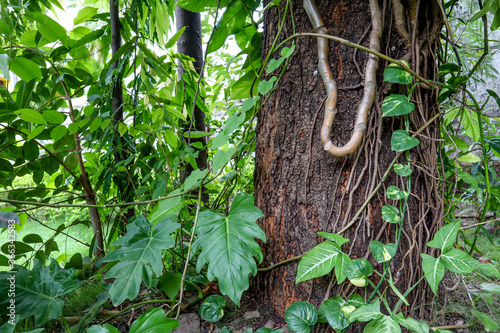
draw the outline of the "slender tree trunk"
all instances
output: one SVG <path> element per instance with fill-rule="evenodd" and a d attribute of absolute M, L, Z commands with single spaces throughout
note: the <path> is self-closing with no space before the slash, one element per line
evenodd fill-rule
<path fill-rule="evenodd" d="M 177 42 L 177 49 L 179 53 L 192 57 L 194 60 L 193 64 L 197 73 L 202 77 L 203 58 L 202 39 L 201 20 L 200 13 L 191 12 L 180 7 L 175 7 L 176 24 L 177 30 L 187 27 Z M 186 124 L 183 129 L 185 132 L 190 131 L 206 131 L 207 127 L 205 121 L 205 115 L 199 107 L 195 105 L 193 116 L 190 120 L 190 123 Z M 197 167 L 202 170 L 207 168 L 207 149 L 197 149 L 198 153 L 196 160 Z M 192 166 L 188 163 L 182 176 L 182 181 L 188 177 L 193 170 Z M 206 146 L 206 141 L 204 137 L 201 138 L 188 138 L 188 144 L 190 145 L 195 142 L 199 142 Z M 182 74 L 185 71 L 181 64 L 178 65 L 179 76 L 182 80 Z M 202 193 L 202 202 L 208 202 L 208 194 Z M 192 113 L 193 105 L 186 105 L 189 114 Z"/>
<path fill-rule="evenodd" d="M 390 144 L 392 132 L 403 127 L 401 119 L 381 118 L 381 102 L 387 94 L 395 92 L 407 94 L 407 88 L 382 82 L 382 74 L 388 63 L 380 60 L 377 75 L 377 95 L 369 116 L 364 138 L 356 153 L 343 157 L 334 157 L 326 153 L 320 141 L 320 133 L 324 112 L 325 89 L 317 68 L 318 59 L 316 37 L 304 37 L 296 41 L 296 48 L 280 84 L 258 116 L 255 175 L 256 205 L 265 213 L 260 223 L 268 237 L 264 249 L 265 257 L 262 268 L 305 253 L 324 240 L 315 233 L 321 231 L 337 233 L 347 225 L 379 182 L 395 156 Z M 439 137 L 439 125 L 434 123 L 423 131 L 424 137 L 419 137 L 421 144 L 411 152 L 413 174 L 411 178 L 413 188 L 405 220 L 401 246 L 391 266 L 396 285 L 403 292 L 422 276 L 420 252 L 431 252 L 424 246 L 441 224 L 443 201 L 436 181 L 439 177 L 436 158 L 440 149 L 434 139 Z M 435 79 L 436 40 L 442 23 L 438 5 L 432 0 L 418 7 L 419 1 L 403 1 L 404 9 L 395 14 L 393 4 L 401 1 L 380 0 L 379 4 L 383 19 L 381 52 L 397 59 L 405 58 L 416 72 L 429 79 Z M 332 275 L 295 284 L 298 260 L 269 271 L 258 273 L 252 289 L 257 296 L 257 302 L 266 306 L 269 312 L 282 318 L 288 306 L 297 301 L 309 301 L 318 307 L 326 298 L 338 296 L 347 297 L 354 292 L 363 295 L 364 291 L 346 282 L 339 287 Z M 368 57 L 364 52 L 330 41 L 328 63 L 339 88 L 337 111 L 331 138 L 334 144 L 341 146 L 348 142 L 354 126 L 358 106 L 363 97 L 364 68 Z M 391 202 L 385 195 L 385 189 L 392 184 L 404 189 L 407 184 L 391 172 L 387 180 L 370 202 L 357 221 L 342 235 L 351 241 L 341 248 L 353 259 L 363 257 L 371 260 L 377 270 L 382 270 L 370 254 L 369 241 L 376 239 L 385 243 L 394 242 L 395 228 L 382 220 L 380 207 Z M 368 0 L 317 0 L 317 4 L 328 33 L 368 47 L 371 18 Z M 419 86 L 411 97 L 418 105 L 410 117 L 411 130 L 415 131 L 436 114 L 435 93 Z M 263 53 L 268 52 L 276 35 L 279 18 L 278 11 L 285 8 L 283 0 L 279 6 L 272 7 L 264 18 Z M 313 32 L 312 26 L 299 0 L 292 0 L 292 7 L 296 32 Z M 407 312 L 414 308 L 416 301 L 423 302 L 429 296 L 427 288 L 418 288 L 408 296 L 411 306 L 402 309 Z M 293 29 L 291 17 L 283 30 L 291 36 Z M 396 299 L 389 289 L 389 301 L 393 303 Z M 379 278 L 375 274 L 371 278 L 376 285 Z M 403 22 L 397 29 L 393 25 Z M 399 163 L 406 163 L 402 157 Z M 426 287 L 426 281 L 419 286 Z"/>
<path fill-rule="evenodd" d="M 119 124 L 124 122 L 123 113 L 123 98 L 122 75 L 118 74 L 114 83 L 112 95 L 113 129 L 113 144 L 115 163 L 122 161 L 127 159 L 129 155 L 126 146 L 126 142 L 124 138 L 120 133 L 118 129 Z M 110 0 L 110 19 L 111 41 L 112 54 L 114 55 L 121 47 L 121 39 L 119 13 L 119 0 Z M 122 174 L 116 180 L 118 191 L 121 201 L 132 201 L 131 179 L 127 172 L 121 172 Z M 135 215 L 135 210 L 132 208 L 128 208 L 123 217 L 123 225 L 127 222 L 129 218 Z M 119 61 L 118 60 L 111 66 L 117 69 Z M 129 179 L 124 185 L 123 179 Z"/>

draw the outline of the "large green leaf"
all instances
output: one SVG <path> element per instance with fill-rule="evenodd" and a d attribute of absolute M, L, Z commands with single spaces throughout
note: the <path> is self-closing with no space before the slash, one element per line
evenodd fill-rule
<path fill-rule="evenodd" d="M 444 252 L 444 251 L 453 245 L 455 241 L 459 231 L 460 225 L 460 221 L 456 221 L 448 224 L 443 227 L 439 230 L 436 233 L 431 241 L 427 243 L 427 247 L 428 246 L 439 249 Z"/>
<path fill-rule="evenodd" d="M 396 320 L 389 316 L 384 316 L 380 317 L 382 318 L 377 319 L 375 326 L 373 328 L 373 332 L 395 333 L 402 333 L 401 328 L 399 324 Z"/>
<path fill-rule="evenodd" d="M 465 252 L 457 249 L 453 248 L 440 255 L 442 261 L 445 265 L 447 269 L 458 274 L 466 274 L 470 273 L 476 269 L 477 267 L 474 265 L 475 261 L 472 257 Z"/>
<path fill-rule="evenodd" d="M 340 253 L 337 257 L 336 259 L 335 268 L 335 273 L 337 281 L 338 284 L 342 283 L 347 277 L 347 273 L 346 272 L 347 266 L 351 260 L 348 255 L 344 253 Z"/>
<path fill-rule="evenodd" d="M 179 228 L 179 224 L 172 222 L 169 218 L 159 222 L 152 229 L 146 218 L 142 215 L 137 217 L 133 223 L 127 225 L 127 233 L 112 245 L 121 247 L 112 251 L 101 260 L 104 262 L 112 262 L 119 261 L 106 274 L 105 278 L 116 278 L 111 286 L 109 291 L 112 301 L 115 306 L 120 304 L 127 298 L 131 300 L 137 296 L 139 292 L 141 281 L 145 282 L 146 286 L 151 287 L 153 280 L 153 272 L 157 276 L 161 275 L 163 267 L 162 262 L 162 250 L 170 248 L 175 245 L 175 240 L 169 235 Z"/>
<path fill-rule="evenodd" d="M 393 151 L 404 151 L 409 150 L 419 145 L 420 141 L 416 138 L 410 137 L 407 131 L 405 130 L 396 130 L 393 134 L 391 140 L 391 147 Z"/>
<path fill-rule="evenodd" d="M 404 84 L 408 84 L 412 83 L 412 78 L 411 74 L 398 65 L 396 64 L 391 64 L 385 69 L 384 74 L 384 81 L 386 81 L 394 83 Z M 407 62 L 403 61 L 408 67 L 410 66 Z"/>
<path fill-rule="evenodd" d="M 366 304 L 362 305 L 351 313 L 349 319 L 352 322 L 357 321 L 362 322 L 371 321 L 371 320 L 380 318 L 383 315 L 380 311 L 380 304 L 378 300 L 377 300 L 369 304 Z"/>
<path fill-rule="evenodd" d="M 370 249 L 375 259 L 380 263 L 385 262 L 391 259 L 396 253 L 397 249 L 397 245 L 393 243 L 383 244 L 382 242 L 374 240 L 370 242 Z"/>
<path fill-rule="evenodd" d="M 285 313 L 285 319 L 287 323 L 288 329 L 294 333 L 309 333 L 311 329 L 311 326 L 316 324 L 318 319 L 318 314 L 315 307 L 311 304 L 307 302 L 301 301 L 302 302 L 297 302 L 289 306 Z"/>
<path fill-rule="evenodd" d="M 30 60 L 23 57 L 17 57 L 11 60 L 10 66 L 10 70 L 20 77 L 24 81 L 28 82 L 34 79 L 40 80 L 42 76 L 42 73 L 39 66 L 34 62 Z"/>
<path fill-rule="evenodd" d="M 37 27 L 39 32 L 50 42 L 54 42 L 57 40 L 61 41 L 63 45 L 67 45 L 67 32 L 65 28 L 48 16 L 40 12 L 34 11 L 30 11 L 25 14 L 28 18 L 36 21 Z"/>
<path fill-rule="evenodd" d="M 327 299 L 329 300 L 324 301 L 318 309 L 319 321 L 322 322 L 326 320 L 332 328 L 338 332 L 344 329 L 349 326 L 350 322 L 348 318 L 350 313 L 356 308 L 349 304 L 339 296 L 338 297 Z"/>
<path fill-rule="evenodd" d="M 259 263 L 264 259 L 260 247 L 255 238 L 266 241 L 265 234 L 257 224 L 256 220 L 262 217 L 262 213 L 253 203 L 254 199 L 251 195 L 240 193 L 235 197 L 227 217 L 217 212 L 210 210 L 205 210 L 200 213 L 196 232 L 198 236 L 193 245 L 194 254 L 201 249 L 197 264 L 197 270 L 201 271 L 202 267 L 208 263 L 207 277 L 211 280 L 218 278 L 220 291 L 239 306 L 241 295 L 249 286 L 249 273 L 257 274 L 257 266 L 253 257 L 257 258 Z"/>
<path fill-rule="evenodd" d="M 347 264 L 346 271 L 347 276 L 352 284 L 359 287 L 365 287 L 368 283 L 368 277 L 372 275 L 374 269 L 371 263 L 367 259 L 362 258 L 352 260 Z"/>
<path fill-rule="evenodd" d="M 46 124 L 46 121 L 42 114 L 34 110 L 30 109 L 21 109 L 15 112 L 18 117 L 23 120 L 27 122 L 35 123 L 40 124 Z"/>
<path fill-rule="evenodd" d="M 92 326 L 88 328 L 87 333 L 120 333 L 120 331 L 116 328 L 113 326 L 109 324 L 106 324 L 102 325 L 92 325 Z"/>
<path fill-rule="evenodd" d="M 499 324 L 497 320 L 493 319 L 488 315 L 482 312 L 472 309 L 472 314 L 478 318 L 484 326 L 486 331 L 489 332 L 496 332 L 500 329 Z"/>
<path fill-rule="evenodd" d="M 77 24 L 83 23 L 89 20 L 94 16 L 97 14 L 97 8 L 91 7 L 83 7 L 78 13 L 74 20 L 74 25 L 79 25 Z"/>
<path fill-rule="evenodd" d="M 427 254 L 421 253 L 423 259 L 422 266 L 424 273 L 424 275 L 430 286 L 433 293 L 437 295 L 437 291 L 439 284 L 444 276 L 445 272 L 445 266 L 439 258 L 435 258 Z"/>
<path fill-rule="evenodd" d="M 3 296 L 0 300 L 0 315 L 7 314 L 10 299 L 7 297 L 11 282 L 8 278 L 14 277 L 16 288 L 15 302 L 16 306 L 16 314 L 20 315 L 19 322 L 31 316 L 35 317 L 35 326 L 39 327 L 45 324 L 51 319 L 58 319 L 62 314 L 64 302 L 59 298 L 78 288 L 81 284 L 77 278 L 74 269 L 67 270 L 61 269 L 58 263 L 52 258 L 49 268 L 45 266 L 38 260 L 34 258 L 33 267 L 31 271 L 20 265 L 16 274 L 5 272 L 0 273 L 0 292 Z"/>
<path fill-rule="evenodd" d="M 429 333 L 430 331 L 429 325 L 424 321 L 419 321 L 411 317 L 405 318 L 404 317 L 402 313 L 398 313 L 397 315 L 391 317 L 394 319 L 402 326 L 416 333 Z"/>
<path fill-rule="evenodd" d="M 384 100 L 382 105 L 383 117 L 388 117 L 405 115 L 411 112 L 415 109 L 415 105 L 412 103 L 407 101 L 407 97 L 403 95 L 395 94 L 387 96 Z"/>
<path fill-rule="evenodd" d="M 325 275 L 331 272 L 336 262 L 336 258 L 341 252 L 340 246 L 330 241 L 326 241 L 312 248 L 300 261 L 297 270 L 296 283 Z"/>
<path fill-rule="evenodd" d="M 224 307 L 226 304 L 224 297 L 217 295 L 211 295 L 204 300 L 201 305 L 199 311 L 201 318 L 207 321 L 212 322 L 216 322 L 220 320 L 224 315 Z"/>
<path fill-rule="evenodd" d="M 154 332 L 169 333 L 179 326 L 179 324 L 177 320 L 169 318 L 166 318 L 166 311 L 160 308 L 156 308 L 140 316 L 134 321 L 130 327 L 129 333 L 152 333 Z"/>

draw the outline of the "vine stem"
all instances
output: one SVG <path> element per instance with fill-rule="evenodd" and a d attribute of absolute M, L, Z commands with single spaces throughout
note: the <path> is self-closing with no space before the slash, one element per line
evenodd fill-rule
<path fill-rule="evenodd" d="M 196 229 L 199 217 L 199 213 L 201 208 L 201 202 L 202 186 L 201 184 L 198 193 L 198 198 L 197 203 L 194 223 L 192 229 L 186 258 L 180 285 L 180 293 L 179 300 L 176 306 L 178 306 L 176 317 L 177 320 L 180 314 L 182 301 L 184 294 L 184 284 L 190 257 L 191 253 L 194 236 Z"/>
<path fill-rule="evenodd" d="M 278 49 L 283 45 L 289 41 L 298 38 L 308 36 L 317 37 L 321 37 L 333 40 L 342 44 L 353 47 L 358 49 L 375 55 L 383 59 L 392 63 L 396 64 L 412 75 L 430 88 L 434 90 L 438 89 L 437 85 L 424 78 L 409 68 L 403 61 L 392 58 L 381 53 L 377 51 L 355 43 L 349 41 L 345 39 L 339 37 L 326 34 L 314 33 L 297 33 L 289 37 L 279 44 L 276 49 Z"/>

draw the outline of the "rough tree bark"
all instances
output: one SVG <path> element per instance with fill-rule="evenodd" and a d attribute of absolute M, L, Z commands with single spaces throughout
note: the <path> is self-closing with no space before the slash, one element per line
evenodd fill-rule
<path fill-rule="evenodd" d="M 381 82 L 383 72 L 388 63 L 380 59 L 377 75 L 377 97 L 368 119 L 368 127 L 361 145 L 353 155 L 340 158 L 329 155 L 324 151 L 319 138 L 323 115 L 325 91 L 321 78 L 317 73 L 317 42 L 315 37 L 304 37 L 296 41 L 296 50 L 278 87 L 258 116 L 255 175 L 256 205 L 265 213 L 260 223 L 268 237 L 264 249 L 265 258 L 261 269 L 302 254 L 323 241 L 315 233 L 319 231 L 337 232 L 346 226 L 378 183 L 395 156 L 389 145 L 392 132 L 403 127 L 401 119 L 381 118 L 381 103 L 387 94 L 396 92 L 406 94 L 408 88 Z M 435 122 L 422 132 L 425 136 L 419 137 L 421 145 L 411 151 L 413 173 L 411 177 L 413 187 L 404 225 L 401 248 L 392 263 L 392 274 L 396 277 L 398 289 L 404 291 L 422 275 L 419 252 L 432 253 L 425 245 L 441 224 L 443 203 L 437 165 L 440 148 L 434 139 L 439 137 L 439 125 Z M 383 21 L 381 52 L 397 59 L 405 59 L 416 72 L 429 79 L 436 79 L 435 59 L 437 38 L 442 26 L 442 18 L 436 1 L 400 0 L 379 0 Z M 338 287 L 329 276 L 294 285 L 298 260 L 257 275 L 253 287 L 258 303 L 266 305 L 269 311 L 282 318 L 287 307 L 297 301 L 309 301 L 318 307 L 324 299 L 338 295 L 347 297 L 353 292 L 364 293 L 347 282 Z M 358 107 L 363 95 L 363 87 L 357 87 L 363 80 L 363 74 L 367 53 L 330 41 L 330 66 L 339 88 L 338 113 L 333 126 L 332 137 L 333 144 L 344 145 L 350 138 Z M 391 185 L 405 186 L 404 180 L 391 174 L 356 223 L 342 235 L 352 240 L 342 248 L 352 258 L 368 258 L 380 272 L 382 267 L 371 260 L 368 243 L 375 238 L 385 243 L 394 242 L 395 228 L 382 220 L 380 207 L 392 201 L 385 197 L 384 189 Z M 367 46 L 371 18 L 367 0 L 317 0 L 317 4 L 328 33 Z M 419 86 L 412 96 L 417 108 L 410 116 L 411 130 L 416 131 L 438 112 L 435 92 Z M 284 11 L 285 0 L 265 13 L 264 22 L 263 51 L 266 55 L 276 36 L 279 16 L 278 10 Z M 311 24 L 303 8 L 301 0 L 292 0 L 292 6 L 296 32 L 312 32 Z M 426 282 L 408 296 L 411 305 L 402 310 L 408 312 L 415 308 L 416 301 L 423 302 L 429 297 Z M 284 36 L 293 34 L 292 20 L 288 18 Z M 371 278 L 376 284 L 379 278 L 374 274 Z"/>

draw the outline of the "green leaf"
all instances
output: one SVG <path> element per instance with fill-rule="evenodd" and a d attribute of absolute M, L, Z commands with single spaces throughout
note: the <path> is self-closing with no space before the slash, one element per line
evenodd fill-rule
<path fill-rule="evenodd" d="M 31 132 L 28 133 L 27 139 L 28 141 L 33 139 L 35 138 L 42 133 L 45 129 L 45 125 L 40 125 L 36 127 L 32 126 L 31 128 Z"/>
<path fill-rule="evenodd" d="M 92 42 L 97 39 L 101 37 L 105 32 L 105 30 L 104 29 L 100 29 L 88 33 L 82 37 L 73 44 L 72 49 L 76 49 L 83 46 L 88 43 Z"/>
<path fill-rule="evenodd" d="M 500 285 L 493 283 L 481 283 L 481 290 L 486 293 L 493 294 L 500 294 Z"/>
<path fill-rule="evenodd" d="M 232 147 L 227 150 L 219 150 L 215 155 L 212 160 L 212 169 L 214 173 L 215 173 L 227 164 L 231 159 L 232 155 L 233 155 L 236 148 L 237 147 Z"/>
<path fill-rule="evenodd" d="M 83 7 L 78 13 L 75 19 L 74 20 L 74 25 L 79 25 L 77 24 L 83 23 L 89 20 L 97 14 L 97 8 L 91 7 Z"/>
<path fill-rule="evenodd" d="M 179 326 L 179 324 L 177 320 L 169 318 L 166 318 L 166 311 L 161 308 L 156 308 L 140 316 L 134 321 L 130 327 L 129 333 L 151 333 L 156 332 L 169 333 Z"/>
<path fill-rule="evenodd" d="M 386 194 L 389 199 L 396 200 L 400 200 L 406 197 L 407 195 L 407 193 L 406 192 L 399 189 L 399 188 L 395 186 L 391 186 L 387 188 L 387 190 Z M 398 212 L 399 214 L 399 209 Z"/>
<path fill-rule="evenodd" d="M 430 286 L 433 292 L 437 297 L 437 291 L 439 284 L 444 276 L 445 272 L 445 266 L 440 258 L 435 258 L 427 254 L 421 253 L 423 259 L 422 266 L 424 273 L 424 275 Z"/>
<path fill-rule="evenodd" d="M 482 312 L 472 309 L 471 311 L 473 315 L 477 317 L 481 322 L 484 326 L 486 331 L 489 332 L 497 332 L 500 328 L 497 320 L 492 319 L 490 316 Z"/>
<path fill-rule="evenodd" d="M 25 141 L 23 145 L 22 152 L 26 160 L 32 161 L 39 157 L 39 149 L 37 144 L 33 141 Z"/>
<path fill-rule="evenodd" d="M 186 191 L 192 188 L 196 187 L 200 185 L 202 179 L 204 178 L 208 171 L 207 169 L 203 170 L 196 169 L 191 173 L 189 177 L 187 177 L 184 183 L 184 190 Z"/>
<path fill-rule="evenodd" d="M 16 292 L 16 314 L 20 316 L 18 320 L 19 322 L 31 316 L 35 317 L 35 327 L 39 327 L 45 324 L 51 319 L 56 319 L 61 317 L 64 303 L 60 298 L 78 288 L 81 284 L 77 278 L 74 269 L 67 270 L 61 269 L 58 263 L 52 258 L 49 267 L 44 266 L 38 259 L 34 259 L 33 264 L 33 268 L 31 271 L 22 266 L 18 266 L 15 278 Z M 0 297 L 0 315 L 6 315 L 9 301 L 9 297 Z M 9 283 L 2 283 L 0 286 L 0 293 L 3 295 L 8 295 Z M 0 272 L 1 281 L 8 281 L 7 278 L 11 276 L 6 272 Z"/>
<path fill-rule="evenodd" d="M 407 84 L 411 84 L 412 82 L 412 78 L 411 74 L 398 65 L 393 63 L 392 63 L 385 69 L 384 74 L 384 81 L 393 82 L 391 83 Z M 409 67 L 408 63 L 406 61 L 405 64 Z"/>
<path fill-rule="evenodd" d="M 218 0 L 206 0 L 202 1 L 192 0 L 178 0 L 176 4 L 176 6 L 183 7 L 183 8 L 193 12 L 202 12 L 209 8 L 216 8 L 218 5 Z M 220 3 L 220 8 L 223 8 L 227 6 L 231 1 L 232 0 L 221 0 Z"/>
<path fill-rule="evenodd" d="M 28 82 L 34 79 L 40 80 L 42 76 L 42 73 L 39 66 L 34 62 L 28 59 L 21 57 L 17 57 L 11 60 L 10 66 L 10 70 L 17 75 L 24 81 Z"/>
<path fill-rule="evenodd" d="M 494 15 L 494 17 L 491 25 L 490 28 L 492 31 L 497 30 L 500 26 L 500 8 L 498 8 Z"/>
<path fill-rule="evenodd" d="M 472 272 L 477 268 L 474 264 L 475 260 L 471 256 L 464 252 L 460 250 L 453 248 L 440 255 L 440 258 L 445 265 L 447 269 L 458 274 L 467 274 Z"/>
<path fill-rule="evenodd" d="M 370 242 L 370 249 L 374 257 L 379 263 L 386 262 L 392 258 L 396 253 L 397 249 L 397 245 L 393 243 L 383 244 L 382 242 L 374 240 Z"/>
<path fill-rule="evenodd" d="M 109 324 L 106 324 L 102 325 L 92 325 L 92 326 L 88 328 L 87 333 L 120 333 L 120 331 L 116 328 L 113 326 Z"/>
<path fill-rule="evenodd" d="M 487 90 L 488 94 L 495 99 L 496 102 L 500 109 L 500 98 L 496 92 L 492 90 L 488 89 Z M 0 62 L 1 64 L 1 60 Z M 0 68 L 1 70 L 1 66 Z"/>
<path fill-rule="evenodd" d="M 247 11 L 250 9 L 245 7 L 245 1 L 239 0 L 233 0 L 227 7 L 220 20 L 217 24 L 211 38 L 210 43 L 207 48 L 207 54 L 208 54 L 217 50 L 225 44 L 226 40 L 230 35 L 238 32 L 244 27 L 247 15 Z"/>
<path fill-rule="evenodd" d="M 67 128 L 63 126 L 57 126 L 52 129 L 50 135 L 53 140 L 56 141 L 63 138 L 66 134 L 67 132 Z"/>
<path fill-rule="evenodd" d="M 309 333 L 311 330 L 311 326 L 316 324 L 318 319 L 318 314 L 315 307 L 311 304 L 307 302 L 301 301 L 302 302 L 297 302 L 289 306 L 285 313 L 285 319 L 287 323 L 288 329 L 294 333 Z"/>
<path fill-rule="evenodd" d="M 349 314 L 355 309 L 352 305 L 350 305 L 345 301 L 338 296 L 335 298 L 331 298 L 323 302 L 318 309 L 319 318 L 324 318 L 335 331 L 341 331 L 349 326 L 350 322 L 348 318 Z"/>
<path fill-rule="evenodd" d="M 439 76 L 442 77 L 449 73 L 458 72 L 462 69 L 461 68 L 459 65 L 452 63 L 443 63 L 439 68 Z"/>
<path fill-rule="evenodd" d="M 43 118 L 49 123 L 59 125 L 63 123 L 65 121 L 66 117 L 64 114 L 54 110 L 47 110 L 43 111 Z"/>
<path fill-rule="evenodd" d="M 272 72 L 278 68 L 282 64 L 285 59 L 284 57 L 280 57 L 280 58 L 276 60 L 277 59 L 272 59 L 270 60 L 266 70 L 267 75 L 268 74 Z"/>
<path fill-rule="evenodd" d="M 41 236 L 37 234 L 29 234 L 24 237 L 23 238 L 23 242 L 32 244 L 33 243 L 43 243 L 43 240 Z"/>
<path fill-rule="evenodd" d="M 337 257 L 335 265 L 335 273 L 337 281 L 338 284 L 342 283 L 347 277 L 347 273 L 346 272 L 347 266 L 351 260 L 348 255 L 344 253 L 340 253 Z"/>
<path fill-rule="evenodd" d="M 336 262 L 336 258 L 341 252 L 340 246 L 330 241 L 326 241 L 316 246 L 307 253 L 300 261 L 297 269 L 296 282 L 297 283 L 325 275 L 331 272 Z"/>
<path fill-rule="evenodd" d="M 10 80 L 9 69 L 8 60 L 9 62 L 9 56 L 6 54 L 0 54 L 0 72 L 3 76 L 5 78 L 8 80 Z"/>
<path fill-rule="evenodd" d="M 460 221 L 456 221 L 448 224 L 439 229 L 434 236 L 433 240 L 427 243 L 427 247 L 428 246 L 439 249 L 443 252 L 454 244 L 459 231 L 460 226 Z"/>
<path fill-rule="evenodd" d="M 338 234 L 331 233 L 325 232 L 320 232 L 322 231 L 318 232 L 317 233 L 317 234 L 324 238 L 341 246 L 346 243 L 350 241 L 350 240 L 345 238 Z"/>
<path fill-rule="evenodd" d="M 380 317 L 382 318 L 377 319 L 375 326 L 373 328 L 373 332 L 395 333 L 400 333 L 402 332 L 399 324 L 396 320 L 389 316 L 384 316 Z"/>
<path fill-rule="evenodd" d="M 249 273 L 257 274 L 257 266 L 253 257 L 256 257 L 259 263 L 263 260 L 263 256 L 260 247 L 255 238 L 259 239 L 265 242 L 266 238 L 265 234 L 255 222 L 262 217 L 262 213 L 253 203 L 254 199 L 251 195 L 239 193 L 234 199 L 227 217 L 211 210 L 205 210 L 200 213 L 196 232 L 198 237 L 193 244 L 193 254 L 201 249 L 197 264 L 198 273 L 208 262 L 207 276 L 209 280 L 218 279 L 220 289 L 222 294 L 227 295 L 235 303 L 239 305 L 242 292 L 249 288 Z"/>
<path fill-rule="evenodd" d="M 367 260 L 362 258 L 352 260 L 347 264 L 346 271 L 347 276 L 352 284 L 359 287 L 363 287 L 368 285 L 368 278 L 373 272 L 373 267 L 371 263 Z"/>
<path fill-rule="evenodd" d="M 112 245 L 121 247 L 112 251 L 102 259 L 102 262 L 112 262 L 119 261 L 106 274 L 105 278 L 116 278 L 109 290 L 112 302 L 115 306 L 121 304 L 126 298 L 133 300 L 139 293 L 141 282 L 144 281 L 147 287 L 151 287 L 153 273 L 160 277 L 163 268 L 162 259 L 162 250 L 170 248 L 175 245 L 175 240 L 169 235 L 179 228 L 179 224 L 173 222 L 169 219 L 165 219 L 159 222 L 152 228 L 147 220 L 144 216 L 139 215 L 134 222 L 127 225 L 127 233 L 115 242 Z"/>
<path fill-rule="evenodd" d="M 35 251 L 33 247 L 25 243 L 18 241 L 14 241 L 11 243 L 12 242 L 7 242 L 2 245 L 0 249 L 3 253 L 8 254 L 12 254 L 9 250 L 9 245 L 14 245 L 14 253 L 16 256 Z"/>
<path fill-rule="evenodd" d="M 369 304 L 362 305 L 351 313 L 349 317 L 349 321 L 353 322 L 357 321 L 362 322 L 370 321 L 375 319 L 375 320 L 383 316 L 380 310 L 380 304 L 378 300 L 377 300 Z"/>
<path fill-rule="evenodd" d="M 295 42 L 292 42 L 292 46 L 290 48 L 286 47 L 284 47 L 281 51 L 281 53 L 282 57 L 287 58 L 289 58 L 293 53 L 296 47 Z"/>
<path fill-rule="evenodd" d="M 206 298 L 202 303 L 200 307 L 199 312 L 200 316 L 205 320 L 211 322 L 216 322 L 220 320 L 224 315 L 224 307 L 226 304 L 224 297 L 217 295 L 213 295 Z"/>
<path fill-rule="evenodd" d="M 199 131 L 191 131 L 189 132 L 184 132 L 183 135 L 186 138 L 190 137 L 191 138 L 199 138 L 211 135 L 212 134 L 211 132 Z"/>
<path fill-rule="evenodd" d="M 21 109 L 15 112 L 15 114 L 21 119 L 27 122 L 29 122 L 39 124 L 46 124 L 46 121 L 44 117 L 38 112 L 34 110 L 30 109 Z"/>
<path fill-rule="evenodd" d="M 393 168 L 394 168 L 395 173 L 399 175 L 399 176 L 406 177 L 410 176 L 412 173 L 412 171 L 409 165 L 395 164 Z"/>
<path fill-rule="evenodd" d="M 404 130 L 396 130 L 393 134 L 391 140 L 391 147 L 393 151 L 404 151 L 409 150 L 419 145 L 421 143 L 420 142 L 417 138 L 413 138 L 409 136 L 408 132 Z"/>
<path fill-rule="evenodd" d="M 174 273 L 168 272 L 168 271 L 164 273 L 160 279 L 160 284 L 162 289 L 169 298 L 169 299 L 174 300 L 179 292 L 180 291 L 182 275 L 180 272 Z"/>
<path fill-rule="evenodd" d="M 401 219 L 401 217 L 399 214 L 399 210 L 395 207 L 391 205 L 384 205 L 381 210 L 382 212 L 382 216 L 383 220 L 389 223 L 399 223 Z"/>
<path fill-rule="evenodd" d="M 37 28 L 40 33 L 50 42 L 55 42 L 56 40 L 60 40 L 64 46 L 67 44 L 67 31 L 58 23 L 48 16 L 41 12 L 35 11 L 30 11 L 25 14 L 28 18 L 36 21 Z"/>
<path fill-rule="evenodd" d="M 165 48 L 168 49 L 172 47 L 178 40 L 182 35 L 186 28 L 186 26 L 178 30 L 168 41 L 165 45 Z"/>
<path fill-rule="evenodd" d="M 391 317 L 394 319 L 402 326 L 416 333 L 428 333 L 430 332 L 430 328 L 427 322 L 423 321 L 419 321 L 411 317 L 405 318 L 404 317 L 402 313 L 398 313 L 397 315 Z"/>
<path fill-rule="evenodd" d="M 277 79 L 276 75 L 275 77 L 274 75 L 270 80 L 266 81 L 261 81 L 258 86 L 258 91 L 263 95 L 267 94 L 273 87 L 274 83 Z"/>

